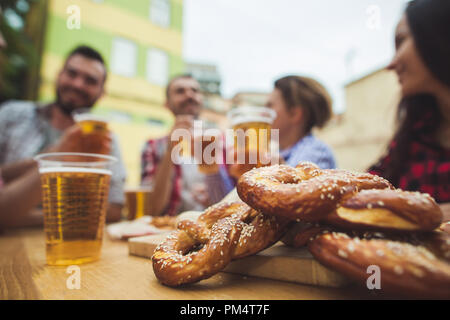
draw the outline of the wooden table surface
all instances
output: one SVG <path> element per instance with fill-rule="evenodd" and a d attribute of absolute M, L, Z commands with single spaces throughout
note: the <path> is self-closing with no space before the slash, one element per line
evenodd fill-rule
<path fill-rule="evenodd" d="M 0 234 L 0 299 L 106 299 L 195 300 L 287 300 L 320 299 L 355 299 L 380 298 L 380 295 L 363 288 L 352 287 L 337 289 L 309 286 L 224 273 L 220 273 L 199 283 L 178 288 L 171 288 L 159 284 L 153 272 L 150 260 L 129 255 L 127 243 L 122 241 L 112 241 L 105 236 L 100 260 L 92 263 L 80 265 L 81 275 L 81 289 L 68 289 L 66 283 L 71 274 L 66 272 L 66 267 L 55 267 L 47 266 L 45 260 L 45 245 L 44 234 L 41 229 L 19 229 L 6 231 Z"/>

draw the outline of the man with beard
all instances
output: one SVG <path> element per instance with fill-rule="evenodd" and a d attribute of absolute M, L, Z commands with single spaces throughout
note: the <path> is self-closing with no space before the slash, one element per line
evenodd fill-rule
<path fill-rule="evenodd" d="M 76 125 L 71 115 L 73 111 L 79 109 L 92 108 L 97 101 L 104 93 L 104 89 L 107 73 L 103 58 L 98 52 L 88 46 L 79 46 L 69 54 L 56 80 L 56 101 L 46 105 L 40 105 L 36 102 L 22 101 L 12 101 L 4 103 L 0 108 L 0 159 L 1 173 L 3 180 L 7 182 L 35 167 L 37 163 L 31 158 L 39 153 L 52 152 L 85 152 L 80 142 L 82 134 L 80 127 Z M 112 135 L 105 138 L 102 150 L 108 150 L 110 154 L 118 159 L 112 169 L 111 185 L 109 195 L 109 204 L 107 214 L 107 221 L 116 221 L 120 219 L 122 206 L 124 201 L 123 188 L 125 177 L 125 171 L 116 138 Z M 22 219 L 20 223 L 16 221 L 11 224 L 30 224 L 30 222 Z M 21 190 L 16 188 L 16 196 L 20 197 Z M 42 223 L 42 217 L 37 221 Z"/>
<path fill-rule="evenodd" d="M 202 96 L 198 82 L 191 75 L 181 75 L 173 78 L 167 86 L 165 106 L 175 115 L 175 122 L 168 136 L 158 139 L 151 139 L 145 144 L 142 154 L 141 163 L 142 167 L 141 174 L 142 184 L 153 187 L 150 201 L 154 215 L 176 215 L 183 211 L 194 210 L 202 210 L 206 207 L 218 201 L 232 189 L 232 184 L 228 177 L 225 166 L 219 166 L 219 172 L 211 174 L 204 174 L 198 171 L 197 165 L 183 162 L 175 164 L 171 154 L 178 142 L 171 139 L 173 133 L 180 129 L 184 129 L 192 132 L 194 120 L 197 120 L 202 109 Z"/>

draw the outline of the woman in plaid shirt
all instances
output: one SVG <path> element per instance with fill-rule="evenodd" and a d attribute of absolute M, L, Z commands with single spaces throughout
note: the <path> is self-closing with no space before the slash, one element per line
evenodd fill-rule
<path fill-rule="evenodd" d="M 408 4 L 404 15 L 397 26 L 395 39 L 396 53 L 388 69 L 396 71 L 401 86 L 402 94 L 402 99 L 398 107 L 397 118 L 398 127 L 394 136 L 388 147 L 386 155 L 381 158 L 378 163 L 369 168 L 369 172 L 382 176 L 401 189 L 429 193 L 439 203 L 450 203 L 450 18 L 450 0 L 414 0 Z"/>

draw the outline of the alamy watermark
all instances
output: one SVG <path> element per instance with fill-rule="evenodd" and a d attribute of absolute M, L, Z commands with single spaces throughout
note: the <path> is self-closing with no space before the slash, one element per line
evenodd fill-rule
<path fill-rule="evenodd" d="M 81 270 L 79 266 L 75 265 L 71 265 L 67 267 L 66 272 L 66 273 L 71 275 L 66 279 L 66 285 L 67 289 L 72 290 L 81 288 Z"/>
<path fill-rule="evenodd" d="M 69 15 L 66 22 L 66 25 L 69 30 L 72 30 L 77 29 L 77 30 L 81 29 L 81 10 L 79 6 L 77 5 L 71 5 L 67 7 L 66 12 Z"/>
<path fill-rule="evenodd" d="M 381 270 L 379 266 L 375 265 L 369 265 L 367 269 L 367 273 L 370 274 L 366 282 L 366 285 L 369 290 L 380 289 L 381 289 Z"/>
<path fill-rule="evenodd" d="M 366 27 L 370 30 L 379 30 L 381 27 L 381 8 L 377 5 L 369 5 L 366 9 L 367 18 L 366 21 Z"/>

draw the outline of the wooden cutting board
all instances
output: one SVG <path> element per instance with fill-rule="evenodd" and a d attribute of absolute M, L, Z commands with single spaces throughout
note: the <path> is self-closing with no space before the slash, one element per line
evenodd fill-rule
<path fill-rule="evenodd" d="M 324 286 L 329 287 L 342 287 L 347 285 L 351 282 L 346 278 L 335 272 L 323 266 L 316 260 L 312 256 L 306 248 L 292 248 L 286 246 L 280 242 L 273 246 L 253 256 L 248 257 L 231 262 L 223 271 L 238 274 L 292 282 L 304 284 Z M 168 234 L 155 235 L 131 238 L 128 242 L 129 254 L 149 258 L 151 257 L 156 246 L 163 241 Z"/>

